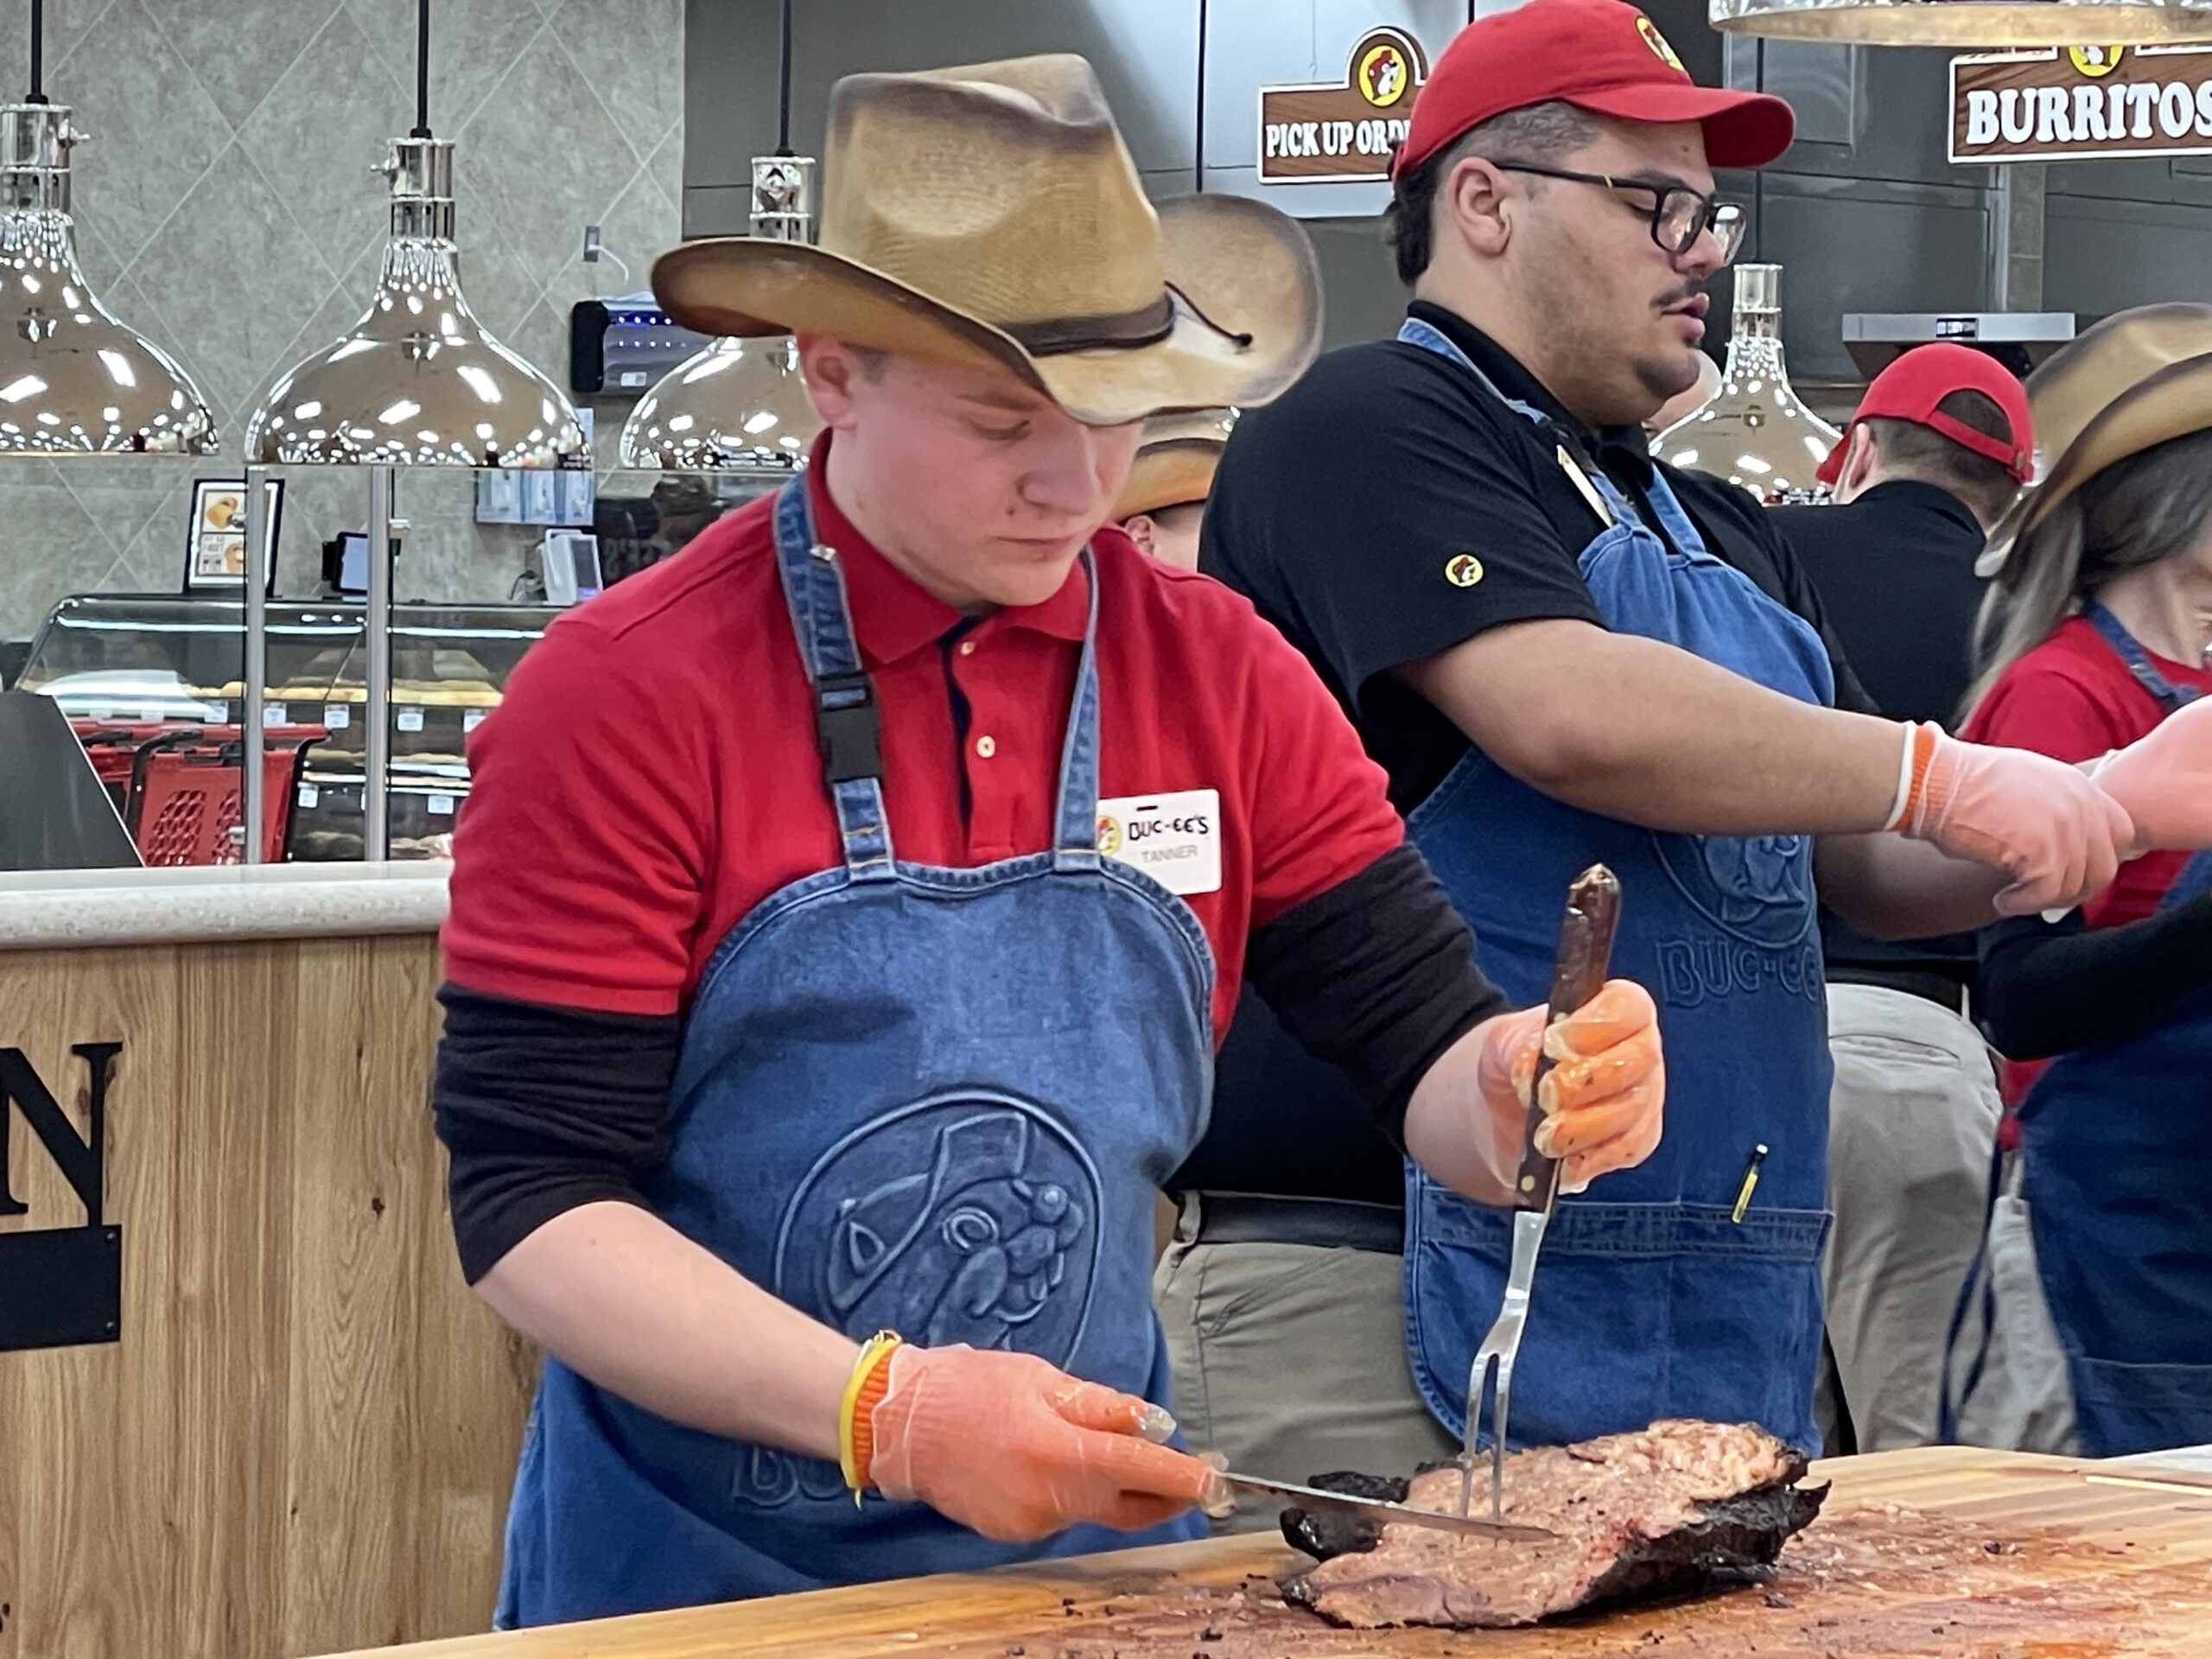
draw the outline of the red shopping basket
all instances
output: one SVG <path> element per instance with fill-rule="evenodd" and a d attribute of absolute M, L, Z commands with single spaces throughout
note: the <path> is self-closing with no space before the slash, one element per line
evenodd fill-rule
<path fill-rule="evenodd" d="M 147 866 L 237 865 L 244 854 L 241 728 L 231 726 L 185 728 L 140 744 L 133 759 L 125 820 Z M 327 734 L 321 726 L 272 726 L 264 731 L 263 861 L 280 862 L 285 855 L 293 801 L 307 748 Z"/>

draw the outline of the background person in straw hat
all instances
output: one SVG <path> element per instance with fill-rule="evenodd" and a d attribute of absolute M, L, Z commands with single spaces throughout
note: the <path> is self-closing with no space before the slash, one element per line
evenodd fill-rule
<path fill-rule="evenodd" d="M 1150 206 L 1084 62 L 1053 57 L 842 81 L 831 101 L 821 247 L 738 239 L 687 245 L 658 262 L 655 289 L 676 318 L 708 334 L 791 332 L 823 430 L 804 478 L 717 522 L 680 553 L 563 619 L 524 662 L 471 752 L 476 785 L 458 832 L 435 1103 L 463 1266 L 491 1305 L 548 1351 L 512 1497 L 500 1622 L 537 1623 L 1192 1535 L 1213 1471 L 1168 1445 L 1166 1357 L 1147 1293 L 1155 1191 L 1205 1122 L 1211 1049 L 1247 975 L 1302 1037 L 1364 1079 L 1367 1115 L 1452 1186 L 1499 1195 L 1516 1160 L 1543 1013 L 1507 1013 L 1343 721 L 1301 660 L 1228 590 L 1147 558 L 1104 523 L 1150 414 L 1266 401 L 1304 367 L 1319 333 L 1316 265 L 1301 232 L 1273 208 L 1224 197 Z M 1616 983 L 1552 1035 L 1568 1055 L 1546 1080 L 1544 1137 L 1576 1182 L 1648 1154 L 1660 1133 L 1660 1061 L 1649 996 Z"/>
<path fill-rule="evenodd" d="M 2029 1065 L 2010 1069 L 2018 1154 L 1991 1224 L 1996 1341 L 1961 1417 L 1967 1440 L 2106 1456 L 2212 1441 L 2212 855 L 2165 850 L 2132 858 L 2108 890 L 2056 923 L 2031 916 L 1999 924 L 1984 938 L 1980 1014 L 1999 1048 Z M 2120 314 L 2096 326 L 2043 366 L 2028 385 L 2050 465 L 1994 543 L 1985 664 L 1967 734 L 2096 766 L 2095 776 L 2132 813 L 2140 849 L 2212 845 L 2212 305 L 2173 303 Z"/>
<path fill-rule="evenodd" d="M 1713 168 L 1763 166 L 1789 142 L 1790 111 L 1775 98 L 1695 86 L 1647 17 L 1618 0 L 1532 0 L 1471 23 L 1436 61 L 1393 167 L 1395 251 L 1414 302 L 1398 338 L 1328 353 L 1283 398 L 1239 420 L 1208 505 L 1200 567 L 1241 590 L 1312 659 L 1389 773 L 1411 833 L 1480 939 L 1485 969 L 1524 998 L 1549 979 L 1557 892 L 1593 857 L 1614 866 L 1626 896 L 1616 965 L 1662 998 L 1669 1076 L 1668 1136 L 1655 1157 L 1561 1205 L 1546 1243 L 1511 1417 L 1525 1441 L 1567 1441 L 1675 1414 L 1753 1421 L 1813 1448 L 1829 1077 L 1815 885 L 1839 910 L 1870 931 L 1923 935 L 1986 920 L 2000 887 L 2018 909 L 2069 901 L 2108 880 L 2130 830 L 2124 814 L 2069 767 L 1873 716 L 1790 553 L 1742 491 L 1651 463 L 1639 423 L 1695 378 L 1709 281 L 1734 251 L 1742 216 L 1715 197 Z M 1230 1039 L 1202 1160 L 1176 1182 L 1198 1201 L 1161 1293 L 1182 1374 L 1203 1375 L 1212 1442 L 1275 1471 L 1402 1466 L 1456 1446 L 1467 1408 L 1469 1360 L 1502 1298 L 1510 1217 L 1438 1185 L 1349 1127 L 1338 1101 Z M 1380 1378 L 1370 1355 L 1402 1337 L 1410 1365 L 1389 1399 L 1344 1409 L 1340 1372 Z M 1267 1264 L 1243 1300 L 1217 1300 L 1237 1255 Z M 1325 464 L 1354 429 L 1366 440 L 1357 468 Z"/>
<path fill-rule="evenodd" d="M 1161 416 L 1147 421 L 1129 475 L 1109 515 L 1144 551 L 1188 572 L 1197 569 L 1199 533 L 1207 494 L 1234 418 L 1230 411 L 1217 409 Z"/>

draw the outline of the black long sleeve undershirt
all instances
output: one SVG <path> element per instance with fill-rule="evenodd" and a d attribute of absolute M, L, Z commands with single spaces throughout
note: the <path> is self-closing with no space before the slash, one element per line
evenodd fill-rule
<path fill-rule="evenodd" d="M 2055 925 L 2035 917 L 2014 918 L 1991 927 L 1983 937 L 1979 985 L 1980 1013 L 1985 1031 L 1999 1051 L 2015 1059 L 2038 1058 L 2137 1036 L 2156 1026 L 2177 1001 L 2212 982 L 2212 893 L 2205 893 L 2146 918 L 2107 929 L 2088 931 L 2077 912 Z"/>
<path fill-rule="evenodd" d="M 462 1268 L 473 1284 L 534 1230 L 568 1210 L 598 1200 L 636 1203 L 667 1154 L 666 1106 L 683 1037 L 680 1019 L 618 1015 L 516 1001 L 448 984 L 438 993 L 446 1017 L 431 1089 L 435 1129 L 449 1151 L 448 1197 Z M 1474 964 L 1473 938 L 1414 849 L 1402 845 L 1354 876 L 1255 931 L 1248 946 L 1247 976 L 1304 1046 L 1351 1073 L 1384 1133 L 1399 1140 L 1408 1100 L 1431 1064 L 1459 1035 L 1506 1005 Z"/>

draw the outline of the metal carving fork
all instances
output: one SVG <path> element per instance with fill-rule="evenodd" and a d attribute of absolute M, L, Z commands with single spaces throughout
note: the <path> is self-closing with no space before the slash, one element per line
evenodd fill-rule
<path fill-rule="evenodd" d="M 1509 1271 L 1500 1311 L 1474 1355 L 1468 1389 L 1459 1513 L 1469 1514 L 1482 1408 L 1495 1361 L 1496 1382 L 1491 1453 L 1491 1521 L 1502 1522 L 1503 1476 L 1513 1372 L 1527 1319 L 1533 1275 L 1557 1195 L 1559 1164 L 1537 1150 L 1535 1136 L 1544 1118 L 1532 1088 L 1521 1165 L 1515 1183 L 1513 1232 Z M 1619 913 L 1620 894 L 1618 879 L 1601 863 L 1586 870 L 1569 887 L 1548 1009 L 1548 1027 L 1593 998 L 1605 984 Z M 1534 1082 L 1540 1084 L 1553 1063 L 1548 1053 L 1538 1058 Z"/>

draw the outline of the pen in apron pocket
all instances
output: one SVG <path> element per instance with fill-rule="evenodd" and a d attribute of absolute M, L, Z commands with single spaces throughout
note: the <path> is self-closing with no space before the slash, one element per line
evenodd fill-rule
<path fill-rule="evenodd" d="M 1749 1156 L 1739 1188 L 1733 1205 L 1731 1218 L 1732 1224 L 1741 1224 L 1758 1180 L 1760 1168 L 1770 1149 L 1764 1143 L 1755 1144 Z"/>

